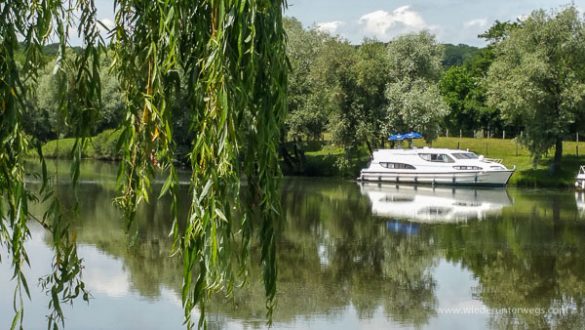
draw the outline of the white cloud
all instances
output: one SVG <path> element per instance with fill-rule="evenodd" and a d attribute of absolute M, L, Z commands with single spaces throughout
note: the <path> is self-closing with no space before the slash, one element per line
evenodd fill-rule
<path fill-rule="evenodd" d="M 128 295 L 130 291 L 130 284 L 127 273 L 124 269 L 122 264 L 119 260 L 111 259 L 98 250 L 89 246 L 85 246 L 80 249 L 80 254 L 85 257 L 84 260 L 87 260 L 86 267 L 83 274 L 84 280 L 90 292 L 95 293 L 104 294 L 111 297 L 122 297 Z"/>
<path fill-rule="evenodd" d="M 488 24 L 488 20 L 485 18 L 477 18 L 479 19 L 475 19 L 464 22 L 464 27 L 467 28 L 483 28 L 487 26 Z"/>
<path fill-rule="evenodd" d="M 421 31 L 421 30 L 430 28 L 420 14 L 413 10 L 408 5 L 397 8 L 391 12 L 379 10 L 366 14 L 360 17 L 359 22 L 363 29 L 365 35 L 375 37 L 383 41 L 388 40 L 397 35 L 405 33 Z"/>
<path fill-rule="evenodd" d="M 112 30 L 115 26 L 114 22 L 111 19 L 107 18 L 102 18 L 104 19 L 99 19 L 99 21 L 101 24 L 98 23 L 97 25 L 99 30 L 102 35 L 103 36 L 107 36 L 105 35 L 109 34 L 109 30 Z"/>
<path fill-rule="evenodd" d="M 98 272 L 95 272 L 88 276 L 84 272 L 84 279 L 90 290 L 95 293 L 101 293 L 106 295 L 110 297 L 122 297 L 127 296 L 130 290 L 130 287 L 127 276 L 124 274 L 120 274 L 113 276 L 108 277 L 103 274 L 95 274 Z"/>
<path fill-rule="evenodd" d="M 317 23 L 315 28 L 319 31 L 331 34 L 333 35 L 338 33 L 338 29 L 343 26 L 345 25 L 345 23 L 341 21 L 333 21 L 329 22 L 325 22 Z"/>

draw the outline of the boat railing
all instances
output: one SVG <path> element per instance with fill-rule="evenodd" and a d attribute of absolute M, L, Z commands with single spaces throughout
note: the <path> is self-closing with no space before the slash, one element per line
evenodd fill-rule
<path fill-rule="evenodd" d="M 579 174 L 585 174 L 585 165 L 581 165 L 580 167 Z"/>
<path fill-rule="evenodd" d="M 503 159 L 487 158 L 483 158 L 487 161 L 494 162 L 501 164 L 503 160 Z"/>

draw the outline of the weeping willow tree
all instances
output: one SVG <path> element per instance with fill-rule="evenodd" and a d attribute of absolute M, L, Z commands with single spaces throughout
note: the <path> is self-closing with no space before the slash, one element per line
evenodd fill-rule
<path fill-rule="evenodd" d="M 182 295 L 186 325 L 192 327 L 191 313 L 196 306 L 200 311 L 199 326 L 204 326 L 206 301 L 215 291 L 230 294 L 245 270 L 251 237 L 257 234 L 260 240 L 269 321 L 274 304 L 276 292 L 275 227 L 279 212 L 277 189 L 279 170 L 277 162 L 277 138 L 286 107 L 286 79 L 285 38 L 282 22 L 283 1 L 253 0 L 164 0 L 114 0 L 115 23 L 107 35 L 114 60 L 111 70 L 117 75 L 124 95 L 126 114 L 118 146 L 123 154 L 118 176 L 120 194 L 117 200 L 129 227 L 140 203 L 151 200 L 151 179 L 163 172 L 167 177 L 160 195 L 170 195 L 172 202 L 172 233 L 175 244 L 172 252 L 183 259 L 183 282 Z M 83 264 L 76 251 L 75 237 L 62 214 L 60 205 L 54 197 L 39 143 L 23 133 L 23 113 L 35 88 L 39 70 L 43 65 L 42 47 L 54 38 L 59 39 L 60 51 L 54 72 L 62 94 L 59 106 L 64 122 L 77 138 L 71 153 L 73 160 L 71 175 L 74 186 L 78 179 L 81 154 L 101 106 L 99 73 L 100 57 L 106 46 L 99 32 L 93 0 L 12 0 L 0 2 L 0 242 L 8 252 L 16 284 L 12 328 L 23 327 L 23 298 L 29 290 L 23 271 L 29 261 L 23 244 L 30 235 L 28 224 L 31 219 L 39 222 L 51 233 L 54 249 L 53 272 L 41 280 L 42 287 L 51 295 L 49 327 L 62 326 L 64 317 L 59 305 L 81 296 L 85 300 L 88 296 L 81 275 Z M 184 225 L 179 225 L 177 210 L 178 179 L 173 162 L 174 147 L 171 109 L 176 88 L 186 89 L 192 119 L 190 133 L 194 137 L 189 160 L 192 168 L 190 211 Z M 39 193 L 26 186 L 25 154 L 36 147 L 40 159 L 42 186 Z M 28 211 L 28 202 L 41 199 L 49 204 L 48 210 L 41 219 L 34 218 Z M 82 51 L 77 54 L 66 51 L 72 33 L 77 33 L 83 42 Z M 245 177 L 250 196 L 244 204 L 239 201 L 240 182 Z M 21 44 L 25 59 L 19 61 L 16 52 Z M 260 218 L 259 226 L 253 226 L 251 218 Z"/>

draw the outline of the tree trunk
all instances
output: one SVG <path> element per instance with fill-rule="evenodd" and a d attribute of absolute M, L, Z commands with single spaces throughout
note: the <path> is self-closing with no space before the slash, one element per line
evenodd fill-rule
<path fill-rule="evenodd" d="M 373 150 L 371 145 L 369 141 L 366 138 L 365 142 L 368 149 L 370 155 L 374 154 L 373 153 Z"/>
<path fill-rule="evenodd" d="M 556 174 L 556 173 L 560 172 L 563 149 L 563 142 L 562 138 L 557 138 L 555 144 L 555 152 L 552 167 L 552 172 Z"/>
<path fill-rule="evenodd" d="M 281 134 L 279 146 L 279 152 L 281 157 L 283 158 L 284 164 L 288 169 L 288 170 L 294 174 L 298 174 L 302 168 L 301 164 L 302 160 L 300 160 L 298 156 L 297 143 L 293 139 L 292 148 L 292 155 L 289 149 L 291 143 L 287 143 L 285 139 L 283 134 Z"/>
<path fill-rule="evenodd" d="M 279 144 L 279 152 L 283 159 L 285 164 L 289 169 L 293 170 L 295 166 L 294 167 L 294 162 L 290 154 L 287 149 L 286 144 L 285 142 L 281 140 Z"/>
<path fill-rule="evenodd" d="M 295 157 L 297 161 L 297 165 L 295 170 L 298 174 L 304 172 L 305 165 L 305 158 L 304 149 L 302 145 L 302 141 L 299 137 L 294 140 L 295 141 L 293 150 L 294 150 Z"/>

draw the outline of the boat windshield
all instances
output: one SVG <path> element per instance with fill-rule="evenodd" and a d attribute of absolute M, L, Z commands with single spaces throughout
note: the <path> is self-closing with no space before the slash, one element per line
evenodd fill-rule
<path fill-rule="evenodd" d="M 419 157 L 427 161 L 434 162 L 438 162 L 451 163 L 455 162 L 453 159 L 446 154 L 425 153 L 418 153 Z"/>
<path fill-rule="evenodd" d="M 456 158 L 457 159 L 477 159 L 479 158 L 475 153 L 471 152 L 463 152 L 461 153 L 452 153 L 452 156 Z"/>

